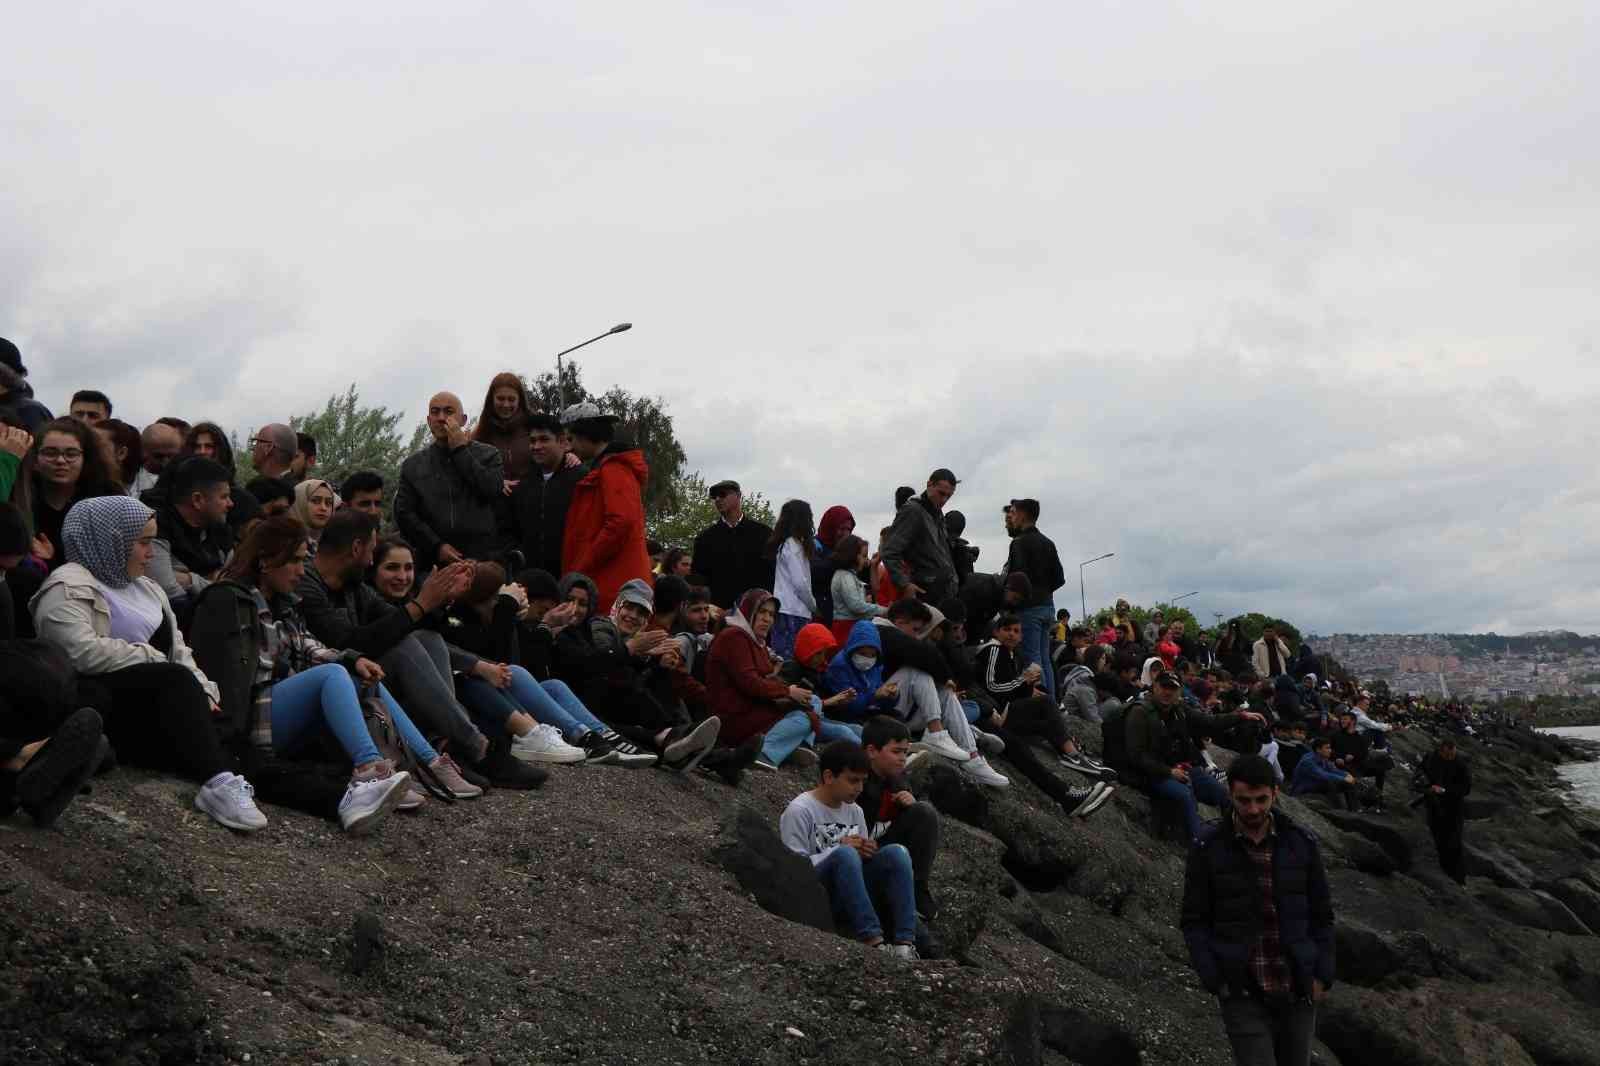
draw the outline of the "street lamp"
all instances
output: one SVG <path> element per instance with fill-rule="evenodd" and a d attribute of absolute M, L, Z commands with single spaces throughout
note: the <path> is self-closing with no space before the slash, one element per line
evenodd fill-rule
<path fill-rule="evenodd" d="M 625 322 L 616 325 L 603 333 L 572 347 L 557 353 L 556 357 L 558 366 L 558 388 L 559 406 L 561 410 L 565 408 L 564 378 L 562 371 L 562 357 L 585 346 L 610 335 L 626 331 L 632 328 L 632 324 Z M 559 418 L 560 411 L 556 414 Z"/>
<path fill-rule="evenodd" d="M 1178 602 L 1179 601 L 1199 594 L 1198 590 L 1196 591 L 1187 593 L 1173 598 L 1168 601 L 1169 606 Z"/>
<path fill-rule="evenodd" d="M 1086 596 L 1084 582 L 1084 568 L 1089 564 L 1113 557 L 1115 552 L 1102 555 L 1080 563 L 1080 606 L 1082 613 L 1079 621 L 1083 624 L 1087 624 Z"/>

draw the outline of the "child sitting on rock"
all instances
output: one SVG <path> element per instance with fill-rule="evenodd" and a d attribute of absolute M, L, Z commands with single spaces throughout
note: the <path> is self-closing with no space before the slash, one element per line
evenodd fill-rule
<path fill-rule="evenodd" d="M 870 835 L 861 807 L 856 804 L 871 768 L 866 751 L 851 741 L 833 741 L 820 752 L 820 783 L 791 801 L 780 820 L 780 835 L 787 848 L 810 859 L 829 896 L 835 917 L 867 946 L 877 947 L 896 960 L 909 962 L 919 958 L 914 946 L 916 910 L 912 862 L 907 848 L 899 844 L 879 845 Z M 881 914 L 887 914 L 890 937 L 886 941 Z"/>
<path fill-rule="evenodd" d="M 868 720 L 862 728 L 862 746 L 870 766 L 858 804 L 864 811 L 869 827 L 869 836 L 881 848 L 888 845 L 904 845 L 911 858 L 917 915 L 925 921 L 932 920 L 938 908 L 928 884 L 938 847 L 940 825 L 938 811 L 930 802 L 916 800 L 905 774 L 910 760 L 910 731 L 902 721 L 879 714 Z"/>

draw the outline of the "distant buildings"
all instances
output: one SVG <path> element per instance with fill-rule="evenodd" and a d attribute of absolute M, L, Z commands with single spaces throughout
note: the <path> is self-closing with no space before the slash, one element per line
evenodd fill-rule
<path fill-rule="evenodd" d="M 1437 694 L 1445 687 L 1453 695 L 1488 699 L 1537 695 L 1580 695 L 1600 691 L 1600 636 L 1582 636 L 1561 630 L 1512 637 L 1472 634 L 1341 634 L 1305 637 L 1319 653 L 1330 655 L 1352 674 L 1366 680 L 1384 679 L 1393 691 Z"/>

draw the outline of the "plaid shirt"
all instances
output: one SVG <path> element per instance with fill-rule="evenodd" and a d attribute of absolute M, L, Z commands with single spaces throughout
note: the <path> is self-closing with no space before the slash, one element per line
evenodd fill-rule
<path fill-rule="evenodd" d="M 1261 896 L 1262 931 L 1252 944 L 1247 955 L 1248 971 L 1258 990 L 1268 999 L 1285 999 L 1293 995 L 1292 982 L 1281 945 L 1275 896 L 1274 861 L 1277 839 L 1276 816 L 1269 816 L 1269 827 L 1266 835 L 1259 844 L 1251 840 L 1236 820 L 1234 826 L 1236 840 L 1254 862 L 1257 872 L 1257 883 Z"/>
<path fill-rule="evenodd" d="M 259 590 L 252 590 L 258 615 L 259 657 L 252 689 L 254 717 L 251 730 L 251 740 L 256 747 L 272 748 L 271 707 L 272 690 L 275 683 L 313 666 L 331 662 L 353 663 L 355 655 L 328 648 L 309 634 L 302 625 L 292 599 L 279 601 L 277 615 Z"/>

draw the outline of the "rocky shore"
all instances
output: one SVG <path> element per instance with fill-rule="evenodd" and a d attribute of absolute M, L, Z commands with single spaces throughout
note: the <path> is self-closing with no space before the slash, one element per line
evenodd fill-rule
<path fill-rule="evenodd" d="M 706 777 L 560 767 L 546 789 L 397 817 L 372 839 L 346 839 L 332 824 L 270 807 L 271 827 L 253 838 L 230 835 L 190 808 L 191 785 L 126 768 L 98 781 L 52 831 L 35 831 L 21 815 L 0 824 L 0 936 L 7 978 L 0 986 L 0 1046 L 8 1063 L 720 1063 L 1222 1064 L 1231 1061 L 1212 1001 L 1196 986 L 1175 924 L 1184 855 L 1179 843 L 1155 835 L 1147 801 L 1127 787 L 1088 821 L 1068 818 L 1017 774 L 1008 793 L 979 793 L 946 767 L 919 768 L 918 788 L 946 811 L 938 872 L 940 958 L 901 968 L 835 934 L 772 914 L 755 901 L 825 923 L 804 880 L 784 876 L 768 830 L 789 798 L 810 783 L 795 770 L 751 778 L 738 792 Z M 1600 1063 L 1600 816 L 1565 805 L 1555 787 L 1554 766 L 1585 751 L 1523 730 L 1463 742 L 1477 778 L 1468 827 L 1472 875 L 1465 891 L 1440 874 L 1422 818 L 1407 809 L 1407 773 L 1394 773 L 1385 816 L 1352 815 L 1288 800 L 1286 806 L 1322 836 L 1336 900 L 1340 981 L 1320 1016 L 1318 1062 L 1355 1066 Z M 1414 763 L 1427 738 L 1401 734 L 1395 746 Z M 1095 751 L 1095 726 L 1080 727 Z"/>

